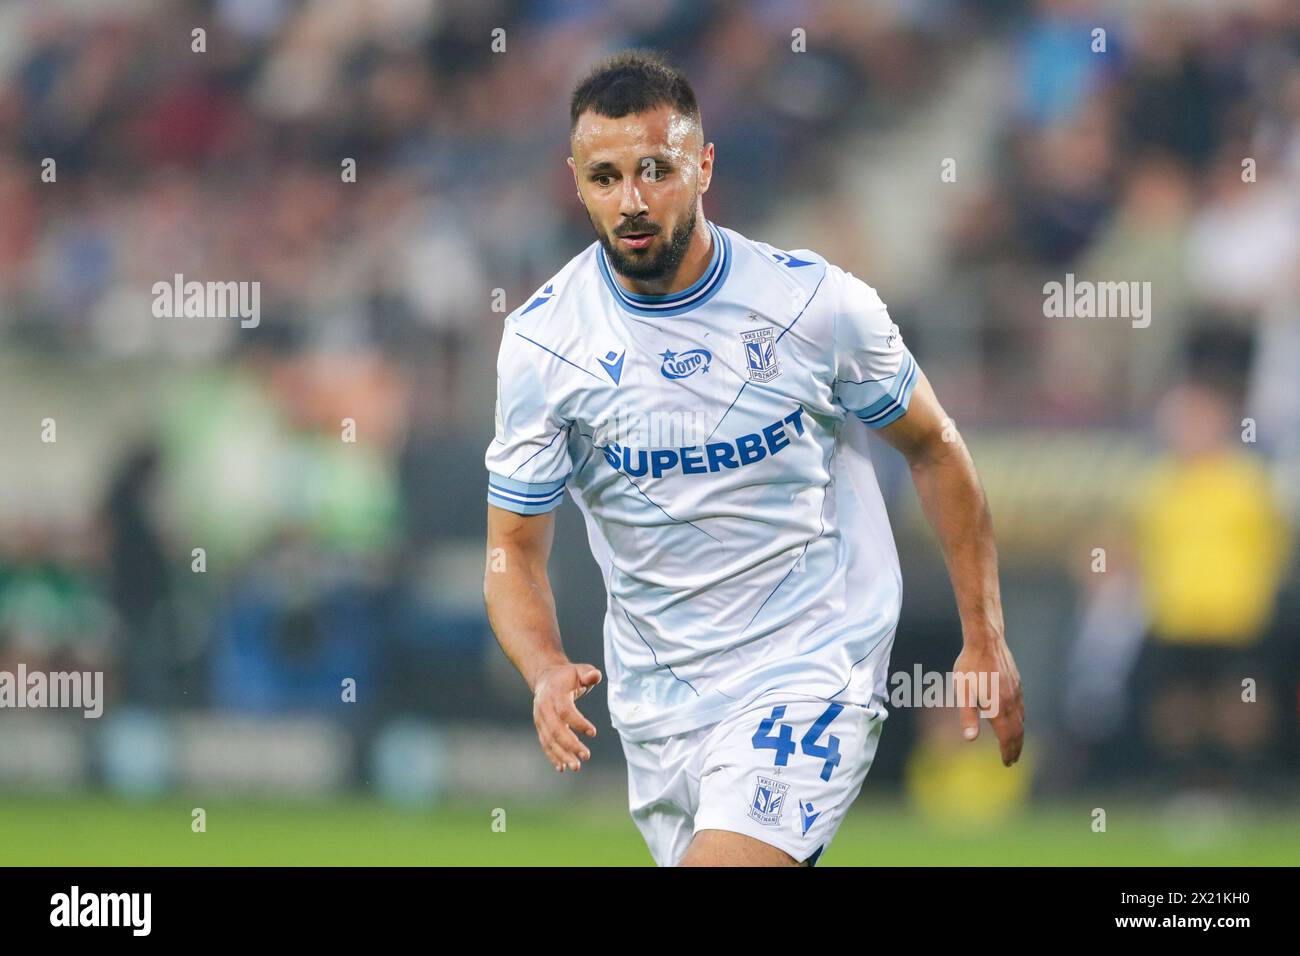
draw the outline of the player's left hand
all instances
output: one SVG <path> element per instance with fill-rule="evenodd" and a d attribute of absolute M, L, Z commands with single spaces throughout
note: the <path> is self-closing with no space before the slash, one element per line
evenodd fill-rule
<path fill-rule="evenodd" d="M 1019 674 L 1006 640 L 1000 636 L 984 644 L 964 646 L 953 666 L 955 682 L 960 688 L 964 674 L 974 674 L 978 700 L 958 707 L 965 740 L 977 739 L 981 711 L 990 715 L 988 719 L 998 739 L 1003 765 L 1009 767 L 1019 760 L 1023 743 L 1024 708 Z"/>

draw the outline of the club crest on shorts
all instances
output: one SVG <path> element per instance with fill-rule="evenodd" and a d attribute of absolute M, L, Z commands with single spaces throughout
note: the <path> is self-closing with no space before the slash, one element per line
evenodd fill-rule
<path fill-rule="evenodd" d="M 747 814 L 762 826 L 778 827 L 784 806 L 785 797 L 789 789 L 789 785 L 762 775 L 758 775 L 755 790 Z"/>
<path fill-rule="evenodd" d="M 757 382 L 768 382 L 782 373 L 775 350 L 774 329 L 769 327 L 740 333 L 744 349 L 749 380 Z"/>

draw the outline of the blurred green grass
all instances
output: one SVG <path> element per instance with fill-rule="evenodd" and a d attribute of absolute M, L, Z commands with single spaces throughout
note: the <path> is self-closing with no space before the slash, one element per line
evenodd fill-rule
<path fill-rule="evenodd" d="M 365 798 L 307 805 L 173 798 L 157 802 L 130 802 L 108 797 L 0 796 L 0 865 L 125 865 L 219 866 L 236 865 L 523 865 L 651 865 L 650 857 L 625 808 L 612 800 L 506 808 L 506 831 L 492 831 L 492 806 L 455 804 L 403 811 Z M 1108 810 L 1107 833 L 1093 833 L 1090 805 L 1034 807 L 994 824 L 936 827 L 895 803 L 858 801 L 818 866 L 961 865 L 1294 865 L 1300 861 L 1300 810 L 1172 817 L 1161 809 L 1144 805 L 1101 802 Z M 191 833 L 191 810 L 199 805 L 207 811 L 207 832 Z"/>

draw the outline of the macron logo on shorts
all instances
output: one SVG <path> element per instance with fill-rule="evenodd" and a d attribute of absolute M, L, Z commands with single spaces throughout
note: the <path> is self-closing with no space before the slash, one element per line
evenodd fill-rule
<path fill-rule="evenodd" d="M 802 823 L 802 835 L 806 836 L 807 832 L 820 815 L 821 811 L 814 811 L 813 803 L 810 800 L 805 802 L 800 802 L 800 811 Z"/>

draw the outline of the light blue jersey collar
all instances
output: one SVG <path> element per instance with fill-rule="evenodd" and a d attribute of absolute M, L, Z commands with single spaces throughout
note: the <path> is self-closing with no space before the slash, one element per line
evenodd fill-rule
<path fill-rule="evenodd" d="M 623 288 L 615 278 L 603 247 L 598 248 L 598 264 L 604 281 L 621 306 L 634 314 L 645 316 L 674 316 L 684 313 L 710 300 L 723 285 L 729 272 L 732 256 L 731 244 L 724 232 L 706 219 L 706 224 L 713 237 L 711 261 L 701 277 L 685 290 L 665 295 L 647 295 L 632 293 Z"/>

